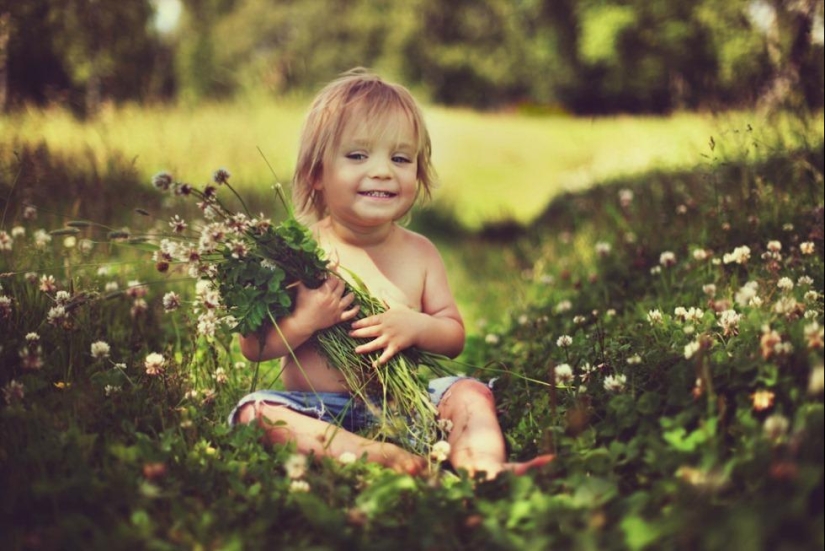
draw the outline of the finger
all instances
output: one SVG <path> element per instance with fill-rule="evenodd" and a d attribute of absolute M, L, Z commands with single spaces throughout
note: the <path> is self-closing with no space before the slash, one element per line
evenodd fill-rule
<path fill-rule="evenodd" d="M 381 333 L 379 328 L 376 326 L 371 326 L 353 330 L 349 331 L 349 336 L 356 338 L 371 338 L 380 336 Z"/>
<path fill-rule="evenodd" d="M 371 341 L 362 345 L 360 345 L 355 348 L 355 352 L 359 354 L 365 354 L 377 351 L 382 349 L 385 345 L 382 339 L 378 338 Z"/>
<path fill-rule="evenodd" d="M 377 361 L 377 365 L 383 365 L 390 361 L 392 357 L 394 357 L 397 351 L 394 347 L 388 346 L 384 351 Z"/>
<path fill-rule="evenodd" d="M 360 305 L 356 305 L 356 306 L 350 309 L 343 312 L 341 316 L 341 321 L 347 321 L 355 317 L 360 309 Z"/>
<path fill-rule="evenodd" d="M 379 317 L 374 315 L 372 316 L 368 316 L 364 318 L 357 320 L 352 323 L 352 329 L 359 329 L 376 325 L 378 325 L 379 321 Z"/>

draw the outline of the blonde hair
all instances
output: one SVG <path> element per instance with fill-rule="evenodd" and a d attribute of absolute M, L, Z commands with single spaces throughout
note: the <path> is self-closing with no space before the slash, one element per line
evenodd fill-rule
<path fill-rule="evenodd" d="M 348 121 L 355 117 L 365 121 L 397 114 L 406 115 L 412 125 L 417 142 L 417 170 L 418 192 L 423 191 L 428 199 L 435 184 L 435 173 L 431 161 L 432 145 L 421 110 L 410 92 L 403 86 L 386 82 L 373 73 L 363 68 L 357 68 L 346 72 L 323 88 L 312 103 L 302 130 L 296 167 L 292 182 L 292 194 L 297 216 L 302 219 L 321 219 L 326 213 L 327 206 L 322 193 L 315 191 L 314 186 L 323 176 L 324 164 L 329 160 L 341 137 L 342 132 Z"/>

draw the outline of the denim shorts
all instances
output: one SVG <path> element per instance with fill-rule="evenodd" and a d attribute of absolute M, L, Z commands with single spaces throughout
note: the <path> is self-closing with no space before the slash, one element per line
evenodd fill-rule
<path fill-rule="evenodd" d="M 377 423 L 377 419 L 363 402 L 355 400 L 352 394 L 327 392 L 261 390 L 249 394 L 243 397 L 229 415 L 228 420 L 230 425 L 235 425 L 238 410 L 246 404 L 262 402 L 267 404 L 282 405 L 294 411 L 315 417 L 320 420 L 337 425 L 351 432 L 357 432 Z M 458 376 L 451 376 L 432 379 L 427 386 L 430 399 L 436 408 L 453 383 L 470 377 Z"/>

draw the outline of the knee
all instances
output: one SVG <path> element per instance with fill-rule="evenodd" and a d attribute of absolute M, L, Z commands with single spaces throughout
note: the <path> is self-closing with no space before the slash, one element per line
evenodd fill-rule
<path fill-rule="evenodd" d="M 235 414 L 235 422 L 242 424 L 249 424 L 255 421 L 257 417 L 256 412 L 256 408 L 254 403 L 250 402 L 242 406 Z"/>
<path fill-rule="evenodd" d="M 495 401 L 492 391 L 486 384 L 474 379 L 465 379 L 455 383 L 448 391 L 447 395 L 443 401 L 443 405 L 447 408 L 451 408 L 460 405 L 470 406 L 482 404 L 486 405 L 490 407 L 494 407 Z"/>

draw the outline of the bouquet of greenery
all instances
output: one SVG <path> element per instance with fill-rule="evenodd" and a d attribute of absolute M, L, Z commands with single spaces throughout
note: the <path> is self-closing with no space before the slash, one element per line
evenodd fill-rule
<path fill-rule="evenodd" d="M 198 279 L 196 308 L 199 333 L 209 335 L 222 323 L 235 332 L 252 335 L 268 323 L 278 328 L 278 319 L 291 311 L 298 282 L 315 289 L 331 274 L 324 253 L 308 229 L 297 221 L 279 183 L 274 186 L 276 196 L 285 208 L 286 216 L 277 224 L 262 216 L 252 217 L 239 193 L 229 184 L 230 173 L 222 169 L 214 173 L 213 182 L 200 189 L 174 180 L 168 173 L 160 173 L 153 178 L 153 186 L 164 191 L 195 198 L 205 220 L 195 228 L 198 232 L 196 241 L 187 223 L 176 214 L 169 222 L 172 232 L 158 243 L 154 258 L 158 270 L 167 271 L 172 263 L 185 263 L 191 276 Z M 408 349 L 396 355 L 381 368 L 374 367 L 380 353 L 356 354 L 354 348 L 365 340 L 349 337 L 349 323 L 341 323 L 314 334 L 313 343 L 331 365 L 340 370 L 355 399 L 373 407 L 380 424 L 370 436 L 374 438 L 388 438 L 416 453 L 425 454 L 438 435 L 437 412 L 426 391 L 427 377 L 453 374 L 444 364 L 445 357 L 414 349 Z M 385 311 L 385 305 L 373 296 L 355 274 L 348 272 L 355 284 L 347 283 L 347 292 L 353 292 L 360 307 L 357 319 Z M 233 212 L 218 195 L 220 186 L 229 189 L 240 203 L 244 212 Z"/>

